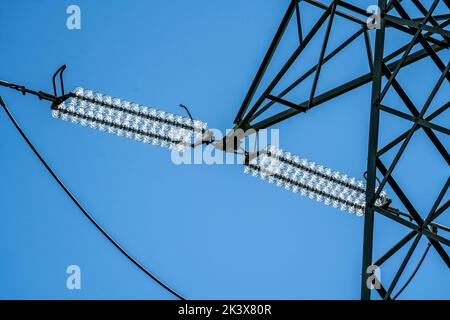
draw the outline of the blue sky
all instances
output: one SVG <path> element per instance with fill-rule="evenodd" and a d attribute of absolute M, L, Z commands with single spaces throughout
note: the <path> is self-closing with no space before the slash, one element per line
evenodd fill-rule
<path fill-rule="evenodd" d="M 333 209 L 244 175 L 241 166 L 174 165 L 167 150 L 130 141 L 58 121 L 51 117 L 48 103 L 1 88 L 0 92 L 25 131 L 62 179 L 92 214 L 130 253 L 172 287 L 189 299 L 358 299 L 362 256 L 363 219 Z M 9 1 L 0 12 L 1 44 L 0 79 L 25 85 L 36 90 L 51 91 L 51 75 L 61 64 L 68 64 L 65 81 L 67 90 L 80 86 L 184 115 L 178 104 L 188 104 L 194 117 L 208 122 L 211 128 L 229 129 L 288 4 L 288 0 L 172 1 Z M 4 112 L 0 114 L 0 298 L 116 299 L 169 299 L 173 298 L 122 256 L 88 221 L 53 181 L 7 120 Z M 278 126 L 282 148 L 360 179 L 366 169 L 369 117 L 370 86 L 366 86 Z M 417 207 L 425 216 L 449 174 L 448 167 L 421 131 L 409 145 L 395 175 Z M 403 298 L 450 299 L 450 273 L 437 253 L 431 248 L 428 258 Z M 333 63 L 324 67 L 318 89 L 318 94 L 369 71 L 362 37 Z M 400 73 L 399 78 L 407 91 L 421 104 L 439 77 L 438 71 L 428 60 Z M 377 216 L 374 254 L 377 258 L 409 231 Z M 381 146 L 412 125 L 406 121 L 383 115 L 380 142 Z M 323 33 L 323 28 L 286 80 L 316 63 Z M 295 35 L 291 26 L 269 71 L 272 75 L 295 47 Z M 329 46 L 334 48 L 358 28 L 337 17 Z M 82 273 L 82 290 L 66 290 L 66 267 L 73 264 L 80 265 Z M 68 30 L 66 9 L 72 3 L 81 7 L 82 30 Z M 408 246 L 382 268 L 382 278 L 390 281 Z M 311 26 L 321 11 L 306 5 L 302 14 L 306 27 Z M 424 239 L 400 281 L 400 287 L 410 274 L 426 245 Z M 446 81 L 431 108 L 431 112 L 448 100 L 449 85 Z M 387 48 L 388 52 L 409 38 L 392 31 Z M 300 101 L 309 94 L 308 82 L 292 98 Z M 388 94 L 389 101 L 401 110 L 405 108 L 396 96 Z M 437 123 L 448 127 L 448 111 Z M 448 149 L 449 137 L 437 134 Z M 449 52 L 438 53 L 447 64 Z M 450 224 L 448 215 L 438 222 Z M 372 1 L 358 1 L 363 8 Z"/>

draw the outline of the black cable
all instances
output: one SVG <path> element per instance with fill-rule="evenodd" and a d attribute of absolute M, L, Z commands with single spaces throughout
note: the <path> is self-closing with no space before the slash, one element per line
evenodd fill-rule
<path fill-rule="evenodd" d="M 367 182 L 368 176 L 368 171 L 365 171 L 364 174 L 364 178 Z M 381 182 L 379 178 L 377 177 L 379 176 L 375 176 L 376 179 L 379 184 L 381 184 Z"/>
<path fill-rule="evenodd" d="M 194 120 L 189 110 L 185 105 L 181 104 L 179 106 L 184 109 L 185 109 L 189 116 L 191 120 Z"/>
<path fill-rule="evenodd" d="M 113 245 L 135 265 L 151 278 L 159 285 L 179 299 L 181 300 L 185 300 L 185 298 L 172 289 L 167 285 L 160 280 L 137 261 L 126 252 L 126 250 L 121 247 L 95 220 L 86 210 L 58 177 L 52 169 L 36 149 L 25 133 L 23 132 L 18 123 L 7 107 L 0 95 L 0 104 L 3 108 L 7 114 L 9 118 L 14 125 L 17 130 L 28 145 L 54 179 L 75 204 L 90 221 Z"/>
<path fill-rule="evenodd" d="M 424 261 L 424 260 L 428 253 L 431 246 L 431 242 L 429 242 L 426 249 L 417 266 L 409 278 L 404 285 L 399 291 L 393 298 L 393 300 L 396 300 L 399 295 L 404 291 L 413 279 L 414 277 L 417 273 Z"/>
<path fill-rule="evenodd" d="M 54 93 L 55 96 L 58 96 L 56 86 L 56 77 L 59 73 L 60 79 L 61 94 L 62 96 L 65 94 L 64 91 L 64 87 L 63 74 L 65 70 L 67 67 L 66 65 L 62 65 L 54 74 L 52 78 L 52 81 Z"/>

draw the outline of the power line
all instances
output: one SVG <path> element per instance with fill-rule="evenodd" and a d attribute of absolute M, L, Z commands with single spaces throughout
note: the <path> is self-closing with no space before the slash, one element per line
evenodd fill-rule
<path fill-rule="evenodd" d="M 417 273 L 424 261 L 424 260 L 428 253 L 431 246 L 431 242 L 430 241 L 427 245 L 426 249 L 418 264 L 413 272 L 402 288 L 399 291 L 393 298 L 393 300 L 396 300 L 399 295 L 404 291 L 413 279 Z"/>
<path fill-rule="evenodd" d="M 53 170 L 37 150 L 27 136 L 22 130 L 20 126 L 4 102 L 0 95 L 0 104 L 3 108 L 11 121 L 17 130 L 28 145 L 39 159 L 46 169 L 63 190 L 80 210 L 89 221 L 94 224 L 97 229 L 124 255 L 135 265 L 156 282 L 160 286 L 169 292 L 176 297 L 181 300 L 186 300 L 186 299 L 166 284 L 148 270 L 137 261 L 109 235 L 107 231 L 103 229 L 87 211 L 70 191 L 59 178 Z"/>

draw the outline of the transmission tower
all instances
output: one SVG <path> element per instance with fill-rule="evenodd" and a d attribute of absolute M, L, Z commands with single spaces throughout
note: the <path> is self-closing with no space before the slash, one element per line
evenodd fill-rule
<path fill-rule="evenodd" d="M 365 218 L 362 260 L 361 299 L 371 299 L 371 287 L 375 288 L 382 299 L 395 299 L 406 287 L 419 268 L 430 248 L 436 251 L 446 266 L 450 269 L 450 259 L 447 251 L 450 241 L 444 234 L 450 232 L 449 228 L 436 221 L 448 211 L 450 203 L 447 193 L 450 185 L 450 174 L 442 182 L 438 196 L 427 211 L 418 210 L 408 196 L 404 184 L 399 183 L 394 175 L 411 139 L 421 131 L 426 135 L 448 169 L 450 156 L 446 147 L 439 135 L 450 136 L 450 129 L 438 122 L 450 105 L 449 92 L 441 89 L 450 81 L 450 61 L 443 61 L 443 53 L 449 54 L 450 0 L 421 1 L 379 0 L 377 5 L 368 10 L 348 1 L 331 0 L 326 3 L 314 0 L 291 0 L 274 38 L 235 118 L 233 135 L 216 142 L 206 123 L 187 117 L 179 116 L 80 88 L 66 94 L 62 75 L 66 67 L 62 66 L 53 76 L 53 93 L 48 93 L 0 80 L 0 85 L 50 102 L 53 117 L 153 145 L 179 150 L 210 145 L 227 152 L 242 153 L 245 158 L 245 171 L 268 181 L 321 202 Z M 360 181 L 273 147 L 252 152 L 242 149 L 236 141 L 244 138 L 247 132 L 257 132 L 301 115 L 306 120 L 309 111 L 364 86 L 371 89 L 371 101 L 367 103 L 370 117 L 366 181 Z M 364 40 L 363 55 L 367 56 L 368 72 L 317 95 L 324 65 L 333 63 L 334 58 L 360 38 Z M 398 74 L 424 61 L 440 72 L 422 106 L 415 96 L 408 94 Z M 0 96 L 0 103 L 19 132 L 55 180 L 90 221 L 132 262 L 159 284 L 180 299 L 184 298 L 162 282 L 130 256 L 88 213 L 45 161 L 21 129 Z M 382 215 L 410 232 L 376 261 L 373 256 L 375 215 Z M 407 122 L 411 128 L 383 146 L 379 146 L 382 112 Z M 295 27 L 295 49 L 273 78 L 267 72 L 290 25 Z M 277 86 L 292 79 L 286 76 L 296 62 L 309 62 L 304 52 L 318 39 L 322 44 L 313 66 L 280 91 Z M 411 242 L 410 246 L 392 281 L 388 286 L 378 278 L 376 270 Z M 429 245 L 414 273 L 400 290 L 394 291 L 422 238 L 428 239 Z M 337 19 L 344 21 L 358 30 L 328 54 L 329 41 Z M 312 77 L 312 82 L 307 100 L 294 102 L 290 94 Z M 301 16 L 312 8 L 319 10 L 320 15 L 310 28 L 306 28 Z M 388 36 L 393 32 L 404 34 L 410 40 L 406 43 L 388 43 Z M 446 103 L 430 111 L 436 96 L 444 92 Z M 386 98 L 394 93 L 406 108 L 406 112 Z M 267 86 L 263 86 L 265 76 L 271 78 Z M 418 76 L 408 80 L 420 82 L 422 77 Z M 394 154 L 390 161 L 384 157 L 387 153 Z M 375 42 L 372 46 L 371 33 L 375 33 Z M 396 48 L 386 54 L 388 45 Z M 277 112 L 274 106 L 285 109 Z M 389 187 L 390 195 L 384 190 Z M 239 131 L 245 134 L 234 135 Z"/>
<path fill-rule="evenodd" d="M 367 300 L 371 298 L 370 284 L 373 284 L 382 299 L 392 299 L 394 290 L 421 238 L 425 237 L 450 269 L 450 258 L 444 247 L 450 246 L 450 240 L 437 232 L 449 232 L 448 228 L 434 222 L 447 211 L 450 203 L 446 194 L 450 184 L 450 177 L 443 181 L 441 192 L 428 212 L 420 212 L 413 205 L 403 187 L 395 180 L 394 173 L 411 138 L 420 130 L 424 132 L 448 167 L 450 160 L 448 150 L 435 133 L 439 132 L 447 136 L 450 132 L 448 127 L 437 125 L 436 121 L 450 106 L 449 101 L 433 112 L 426 114 L 433 100 L 444 82 L 450 81 L 449 61 L 444 62 L 438 53 L 449 49 L 450 32 L 446 29 L 450 23 L 450 0 L 421 1 L 413 0 L 405 6 L 406 1 L 396 0 L 379 0 L 375 14 L 347 1 L 330 1 L 326 3 L 313 0 L 292 0 L 235 119 L 235 128 L 261 130 L 302 114 L 307 122 L 307 111 L 363 86 L 371 83 L 372 96 L 370 104 L 370 132 L 368 144 L 367 179 L 361 288 L 361 298 Z M 370 72 L 318 95 L 316 91 L 323 66 L 327 63 L 332 63 L 334 57 L 360 37 L 364 37 Z M 424 106 L 419 104 L 404 89 L 397 77 L 400 71 L 425 59 L 440 70 L 440 75 Z M 373 256 L 374 231 L 374 217 L 377 213 L 388 218 L 410 230 L 408 234 L 376 261 Z M 293 22 L 298 31 L 298 45 L 294 51 L 267 87 L 260 88 L 268 68 L 288 27 Z M 303 58 L 302 54 L 315 37 L 321 37 L 322 46 L 314 66 L 278 94 L 274 93 L 275 89 L 295 63 Z M 388 113 L 393 116 L 410 122 L 411 128 L 384 146 L 379 146 L 380 112 Z M 374 271 L 374 267 L 379 267 L 412 240 L 411 244 L 389 287 L 379 282 Z M 337 16 L 359 26 L 358 31 L 330 53 L 326 55 L 329 39 Z M 285 97 L 310 77 L 314 77 L 308 99 L 299 103 Z M 385 206 L 377 204 L 376 200 L 387 184 L 394 193 L 407 212 L 395 209 L 396 203 Z M 411 40 L 407 43 L 397 44 L 397 48 L 388 55 L 385 51 L 387 35 L 395 31 L 408 35 Z M 322 15 L 307 33 L 302 23 L 301 13 L 308 12 L 308 6 L 323 9 Z M 393 90 L 410 111 L 404 112 L 385 103 L 386 97 Z M 267 116 L 263 115 L 276 104 L 284 106 L 286 110 Z M 389 164 L 382 156 L 397 147 L 401 146 Z M 412 5 L 421 15 L 413 17 L 408 11 Z M 374 47 L 370 39 L 370 32 L 376 32 Z M 445 13 L 436 14 L 438 5 Z M 317 32 L 325 26 L 324 35 Z M 410 81 L 421 81 L 419 76 Z M 382 177 L 377 187 L 377 176 Z"/>

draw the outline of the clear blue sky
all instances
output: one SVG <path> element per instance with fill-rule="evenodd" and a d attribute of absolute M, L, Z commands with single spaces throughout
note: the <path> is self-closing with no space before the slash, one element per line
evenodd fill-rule
<path fill-rule="evenodd" d="M 174 166 L 169 151 L 71 125 L 51 118 L 48 103 L 1 88 L 0 92 L 31 139 L 63 180 L 95 217 L 130 253 L 172 287 L 189 299 L 359 299 L 363 230 L 363 219 L 335 210 L 245 175 L 240 166 Z M 208 122 L 210 127 L 222 129 L 229 128 L 288 4 L 288 0 L 99 1 L 46 1 L 10 1 L 3 4 L 0 13 L 0 79 L 26 85 L 37 90 L 51 91 L 51 74 L 62 64 L 67 64 L 66 89 L 81 86 L 176 113 L 183 113 L 177 106 L 180 102 L 189 105 L 195 117 Z M 53 181 L 1 112 L 0 121 L 0 298 L 35 298 L 88 299 L 103 298 L 160 299 L 172 298 L 126 259 L 95 229 Z M 366 167 L 369 117 L 370 85 L 279 125 L 282 148 L 361 179 Z M 426 215 L 449 173 L 448 167 L 422 132 L 412 140 L 395 175 L 422 214 Z M 403 298 L 450 299 L 450 272 L 433 249 Z M 324 68 L 318 89 L 319 93 L 369 71 L 361 38 L 331 64 Z M 437 69 L 426 61 L 399 74 L 406 90 L 421 104 L 439 76 Z M 407 230 L 378 216 L 376 222 L 375 257 L 379 256 L 406 234 Z M 383 115 L 381 146 L 409 127 L 410 123 Z M 323 28 L 289 79 L 317 62 Z M 329 48 L 333 48 L 358 28 L 337 17 Z M 66 266 L 78 264 L 82 272 L 82 290 L 73 292 L 66 289 Z M 79 4 L 82 15 L 82 30 L 68 30 L 66 9 L 69 4 Z M 273 65 L 278 67 L 296 44 L 291 28 Z M 408 245 L 381 270 L 383 279 L 390 280 L 406 251 Z M 426 245 L 424 239 L 400 281 L 400 287 L 409 275 Z M 305 5 L 302 18 L 309 27 L 321 11 Z M 446 82 L 431 108 L 431 112 L 448 100 L 449 86 Z M 393 32 L 389 40 L 404 43 L 409 38 Z M 298 102 L 309 94 L 308 81 L 297 96 Z M 448 111 L 437 123 L 448 127 L 450 117 Z M 398 98 L 390 95 L 392 105 L 404 110 Z M 450 143 L 448 136 L 438 135 L 448 149 Z M 447 64 L 449 52 L 439 54 Z M 450 224 L 449 215 L 438 222 Z M 374 1 L 357 1 L 364 7 Z"/>

